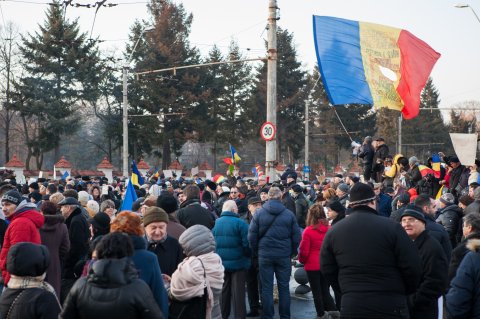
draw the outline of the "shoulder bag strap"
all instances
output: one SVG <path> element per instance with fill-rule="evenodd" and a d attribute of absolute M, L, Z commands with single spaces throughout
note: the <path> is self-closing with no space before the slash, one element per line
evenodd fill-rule
<path fill-rule="evenodd" d="M 265 229 L 258 237 L 258 241 L 260 241 L 260 240 L 268 231 L 271 226 L 272 226 L 276 219 L 281 213 L 277 215 L 272 219 L 271 223 L 265 228 Z"/>
<path fill-rule="evenodd" d="M 9 309 L 5 318 L 8 319 L 10 319 L 11 314 L 12 310 L 14 307 L 16 303 L 24 293 L 26 290 L 25 288 L 23 291 L 19 293 L 13 301 L 9 308 Z"/>

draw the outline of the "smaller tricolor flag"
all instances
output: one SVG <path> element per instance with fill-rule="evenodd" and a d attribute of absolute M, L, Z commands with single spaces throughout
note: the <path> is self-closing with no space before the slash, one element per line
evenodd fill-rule
<path fill-rule="evenodd" d="M 432 169 L 427 166 L 423 165 L 418 165 L 418 168 L 420 172 L 422 177 L 424 177 L 428 174 L 432 174 L 430 175 L 434 176 L 434 170 Z"/>
<path fill-rule="evenodd" d="M 222 184 L 220 183 L 224 182 L 225 178 L 223 175 L 217 174 L 213 177 L 212 181 L 216 183 L 217 184 Z"/>
<path fill-rule="evenodd" d="M 144 180 L 136 165 L 135 161 L 132 161 L 132 173 L 131 180 L 134 185 L 140 186 L 144 184 Z"/>
<path fill-rule="evenodd" d="M 230 143 L 231 158 L 233 163 L 232 164 L 238 163 L 241 159 L 240 157 L 233 146 Z"/>
<path fill-rule="evenodd" d="M 441 160 L 439 155 L 437 154 L 439 153 L 436 153 L 432 154 L 432 169 L 434 172 L 435 179 L 436 178 L 440 178 L 441 176 Z"/>
<path fill-rule="evenodd" d="M 139 198 L 137 196 L 131 180 L 129 180 L 127 186 L 126 192 L 123 201 L 120 211 L 132 211 L 132 207 L 133 203 Z"/>

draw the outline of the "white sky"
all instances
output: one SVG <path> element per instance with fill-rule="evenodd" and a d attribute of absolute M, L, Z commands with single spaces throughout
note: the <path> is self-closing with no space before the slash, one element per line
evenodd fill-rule
<path fill-rule="evenodd" d="M 326 15 L 393 26 L 407 30 L 426 42 L 442 55 L 433 70 L 432 75 L 435 84 L 440 93 L 441 107 L 448 107 L 467 100 L 476 100 L 480 102 L 480 23 L 469 8 L 459 9 L 454 7 L 458 0 L 326 0 L 278 0 L 277 4 L 280 9 L 280 19 L 277 24 L 293 33 L 299 59 L 305 67 L 311 69 L 316 62 L 313 40 L 312 15 Z M 214 43 L 226 50 L 231 39 L 237 40 L 241 48 L 251 48 L 244 53 L 250 57 L 265 56 L 264 41 L 267 35 L 265 30 L 269 0 L 176 0 L 183 3 L 187 11 L 193 13 L 194 19 L 190 40 L 205 56 Z M 129 29 L 136 19 L 149 19 L 145 0 L 107 0 L 107 3 L 129 3 L 110 8 L 100 8 L 92 35 L 106 41 L 102 43 L 101 48 L 110 51 L 115 50 L 119 53 L 124 49 Z M 37 24 L 43 22 L 47 5 L 19 2 L 24 0 L 0 1 L 3 17 L 0 23 L 11 21 L 17 24 L 22 32 L 38 30 Z M 83 31 L 90 32 L 93 20 L 95 9 L 67 7 L 67 18 L 78 18 Z M 470 5 L 480 14 L 480 3 L 469 0 L 464 0 Z M 95 0 L 72 1 L 93 4 Z M 32 2 L 48 2 L 45 0 L 26 0 Z"/>

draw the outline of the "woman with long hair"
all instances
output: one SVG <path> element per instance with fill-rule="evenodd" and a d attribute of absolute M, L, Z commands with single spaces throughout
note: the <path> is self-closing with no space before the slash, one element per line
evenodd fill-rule
<path fill-rule="evenodd" d="M 308 279 L 311 287 L 315 306 L 318 318 L 329 318 L 329 314 L 325 311 L 337 311 L 336 307 L 332 297 L 329 291 L 328 285 L 320 270 L 320 252 L 324 238 L 330 226 L 325 214 L 323 205 L 319 203 L 315 203 L 309 208 L 306 223 L 307 226 L 303 232 L 299 250 L 299 261 L 304 264 L 304 269 L 306 270 Z"/>

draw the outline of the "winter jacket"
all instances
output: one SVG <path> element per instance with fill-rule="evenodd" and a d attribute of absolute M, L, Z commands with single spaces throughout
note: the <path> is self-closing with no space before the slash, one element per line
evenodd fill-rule
<path fill-rule="evenodd" d="M 430 236 L 438 240 L 444 251 L 448 261 L 449 263 L 450 261 L 452 250 L 452 246 L 447 232 L 443 226 L 435 222 L 435 219 L 431 216 L 427 214 L 423 214 L 426 220 L 426 230 L 428 230 Z"/>
<path fill-rule="evenodd" d="M 403 212 L 407 207 L 407 205 L 404 205 L 399 208 L 391 213 L 390 215 L 390 219 L 396 222 L 400 223 L 401 221 L 401 216 Z"/>
<path fill-rule="evenodd" d="M 211 214 L 208 210 L 201 206 L 199 199 L 188 199 L 181 204 L 179 209 L 176 214 L 176 216 L 180 223 L 186 228 L 190 227 L 197 224 L 203 225 L 211 230 L 213 227 L 215 222 Z"/>
<path fill-rule="evenodd" d="M 45 280 L 53 286 L 57 295 L 60 296 L 61 278 L 62 265 L 68 252 L 70 249 L 70 242 L 68 234 L 68 229 L 64 223 L 65 219 L 62 215 L 45 215 L 45 223 L 40 229 L 41 243 L 47 247 L 50 253 L 50 263 L 47 269 Z"/>
<path fill-rule="evenodd" d="M 176 218 L 174 213 L 170 214 L 169 215 L 169 221 L 167 229 L 167 234 L 177 240 L 179 239 L 181 235 L 186 229 L 183 225 L 180 224 Z"/>
<path fill-rule="evenodd" d="M 254 254 L 260 257 L 275 258 L 290 257 L 297 254 L 297 249 L 301 239 L 301 233 L 295 215 L 289 210 L 285 208 L 279 200 L 274 199 L 270 199 L 261 208 L 256 211 L 249 228 L 248 235 L 248 239 Z"/>
<path fill-rule="evenodd" d="M 410 187 L 415 188 L 418 184 L 418 182 L 422 180 L 422 176 L 419 169 L 418 165 L 416 165 L 411 168 L 410 169 L 407 174 L 410 185 Z"/>
<path fill-rule="evenodd" d="M 441 210 L 439 215 L 436 220 L 437 223 L 443 225 L 448 234 L 452 247 L 457 247 L 457 241 L 456 237 L 457 231 L 463 215 L 462 209 L 454 204 L 452 204 L 447 206 Z"/>
<path fill-rule="evenodd" d="M 354 318 L 406 318 L 408 312 L 406 295 L 415 292 L 421 277 L 421 265 L 418 252 L 400 224 L 396 223 L 389 219 L 380 217 L 374 209 L 363 205 L 352 208 L 349 216 L 329 230 L 325 236 L 320 256 L 321 270 L 327 280 L 333 285 L 339 284 L 342 294 L 341 315 Z"/>
<path fill-rule="evenodd" d="M 93 265 L 87 278 L 83 277 L 78 280 L 72 288 L 64 304 L 64 308 L 59 317 L 61 319 L 104 319 L 108 318 L 123 319 L 130 319 L 137 318 L 152 319 L 165 318 L 158 306 L 147 284 L 142 280 L 138 278 L 138 273 L 134 266 L 129 258 L 124 258 L 120 259 L 103 259 L 96 261 Z"/>
<path fill-rule="evenodd" d="M 306 219 L 308 211 L 309 205 L 308 207 L 308 202 L 303 194 L 299 194 L 297 198 L 294 198 L 295 204 L 295 213 L 299 227 L 303 229 L 306 227 Z"/>
<path fill-rule="evenodd" d="M 17 300 L 12 308 L 9 318 L 12 319 L 36 318 L 47 319 L 57 319 L 61 309 L 60 305 L 56 297 L 53 293 L 41 288 L 15 289 L 6 288 L 0 297 L 0 318 L 7 318 L 7 314 L 12 304 L 19 294 L 23 293 Z"/>
<path fill-rule="evenodd" d="M 329 228 L 329 226 L 320 223 L 314 226 L 308 226 L 304 231 L 302 235 L 302 239 L 299 247 L 299 251 L 298 260 L 304 264 L 304 269 L 307 271 L 316 271 L 320 270 L 320 252 L 324 238 Z"/>
<path fill-rule="evenodd" d="M 467 206 L 464 211 L 464 215 L 466 215 L 470 213 L 480 213 L 480 199 L 475 199 L 472 203 Z"/>
<path fill-rule="evenodd" d="M 381 216 L 389 218 L 392 210 L 391 206 L 392 200 L 392 198 L 391 197 L 383 193 L 380 193 L 377 200 L 377 207 L 378 215 Z"/>
<path fill-rule="evenodd" d="M 387 145 L 385 144 L 381 144 L 375 151 L 373 159 L 373 166 L 372 171 L 377 172 L 382 172 L 384 168 L 383 163 L 383 162 L 388 155 L 389 153 L 389 149 Z"/>
<path fill-rule="evenodd" d="M 157 256 L 151 252 L 147 250 L 147 241 L 142 237 L 134 235 L 130 235 L 135 251 L 131 259 L 139 273 L 139 277 L 147 284 L 151 291 L 155 300 L 160 308 L 165 318 L 168 318 L 168 297 L 161 274 L 161 270 L 158 261 Z"/>
<path fill-rule="evenodd" d="M 459 197 L 460 195 L 458 191 L 461 190 L 465 189 L 468 185 L 468 183 L 469 169 L 464 166 L 465 165 L 461 165 L 456 168 L 452 169 L 450 173 L 450 179 L 449 181 L 450 187 L 449 187 L 452 193 L 455 197 Z"/>
<path fill-rule="evenodd" d="M 75 267 L 78 262 L 86 257 L 88 253 L 90 232 L 88 222 L 81 210 L 78 206 L 66 220 L 65 223 L 68 229 L 70 244 L 70 249 L 65 260 L 65 263 L 63 273 L 63 278 L 70 279 L 75 279 Z"/>
<path fill-rule="evenodd" d="M 366 143 L 361 146 L 360 151 L 358 155 L 358 157 L 362 159 L 362 164 L 363 162 L 364 166 L 372 166 L 373 160 L 373 159 L 375 152 L 371 143 Z"/>
<path fill-rule="evenodd" d="M 419 286 L 415 292 L 409 296 L 410 319 L 438 319 L 438 298 L 444 293 L 447 286 L 447 272 L 448 266 L 447 259 L 443 250 L 437 240 L 429 236 L 428 231 L 424 231 L 413 241 L 418 250 L 420 256 L 422 267 L 422 277 Z"/>
<path fill-rule="evenodd" d="M 157 257 L 162 274 L 166 274 L 170 277 L 176 269 L 178 265 L 184 258 L 183 251 L 177 239 L 167 235 L 167 236 L 163 242 L 148 242 L 148 250 L 155 254 Z M 169 223 L 168 227 L 171 225 Z"/>
<path fill-rule="evenodd" d="M 7 255 L 10 247 L 19 242 L 29 242 L 37 244 L 41 243 L 39 228 L 43 226 L 44 222 L 44 216 L 36 210 L 35 204 L 29 203 L 24 199 L 18 206 L 12 215 L 6 218 L 10 221 L 10 223 L 5 234 L 3 245 L 0 254 L 0 265 L 5 286 L 9 282 L 10 275 L 6 269 Z"/>
<path fill-rule="evenodd" d="M 459 267 L 456 275 L 451 284 L 451 288 L 446 296 L 446 306 L 450 316 L 454 319 L 480 319 L 480 239 L 474 239 L 469 241 L 467 246 L 471 251 L 464 258 Z"/>
<path fill-rule="evenodd" d="M 468 247 L 467 249 L 467 244 L 470 239 L 480 239 L 480 232 L 475 232 L 470 234 L 461 242 L 458 245 L 452 252 L 449 268 L 448 274 L 449 282 L 451 282 L 455 276 L 458 268 L 465 256 L 469 251 Z"/>
<path fill-rule="evenodd" d="M 213 229 L 212 232 L 216 242 L 216 252 L 221 258 L 225 271 L 231 271 L 246 270 L 250 267 L 251 261 L 251 252 L 248 241 L 248 226 L 246 222 L 239 218 L 238 214 L 226 211 L 222 212 Z"/>

